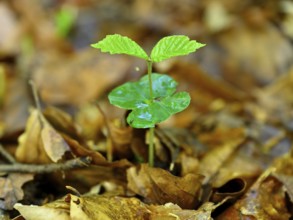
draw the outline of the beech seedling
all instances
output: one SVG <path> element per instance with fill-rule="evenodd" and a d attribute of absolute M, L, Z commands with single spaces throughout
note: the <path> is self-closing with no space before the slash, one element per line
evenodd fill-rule
<path fill-rule="evenodd" d="M 176 92 L 177 82 L 171 77 L 165 74 L 153 73 L 152 71 L 153 63 L 157 63 L 176 56 L 181 56 L 189 54 L 206 45 L 190 39 L 187 36 L 181 35 L 168 36 L 161 39 L 153 48 L 150 55 L 149 55 L 135 42 L 129 38 L 118 34 L 114 34 L 112 35 L 108 35 L 103 39 L 97 43 L 90 45 L 93 47 L 99 49 L 103 52 L 107 52 L 111 54 L 124 54 L 137 57 L 146 61 L 147 65 L 147 74 L 141 78 L 136 82 L 128 82 L 113 89 L 108 96 L 110 103 L 118 107 L 129 110 L 131 111 L 127 118 L 127 122 L 131 127 L 138 128 L 149 128 L 149 165 L 154 166 L 154 149 L 153 142 L 155 125 L 167 119 L 171 116 L 186 109 L 190 103 L 190 95 L 186 92 Z"/>

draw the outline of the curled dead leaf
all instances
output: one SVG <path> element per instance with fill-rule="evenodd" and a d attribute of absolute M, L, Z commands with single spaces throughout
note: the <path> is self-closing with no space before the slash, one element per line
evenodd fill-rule
<path fill-rule="evenodd" d="M 51 162 L 51 161 L 44 149 L 43 142 L 41 139 L 41 125 L 40 121 L 38 117 L 39 112 L 35 109 L 33 110 L 32 110 L 28 119 L 24 133 L 18 138 L 18 143 L 19 143 L 15 153 L 16 159 L 21 162 L 26 163 L 31 163 L 40 164 L 47 163 Z"/>
<path fill-rule="evenodd" d="M 200 192 L 201 187 L 202 175 L 188 174 L 183 177 L 178 177 L 173 175 L 167 171 L 159 168 L 153 168 L 143 163 L 140 168 L 132 167 L 127 170 L 128 189 L 143 197 L 148 203 L 159 204 L 164 204 L 170 202 L 178 205 L 183 208 L 195 208 L 198 204 L 198 196 Z"/>
<path fill-rule="evenodd" d="M 43 120 L 43 127 L 41 131 L 41 135 L 43 143 L 44 148 L 47 154 L 50 158 L 52 161 L 56 162 L 62 158 L 66 151 L 69 151 L 70 149 L 68 145 L 59 133 L 45 120 Z"/>

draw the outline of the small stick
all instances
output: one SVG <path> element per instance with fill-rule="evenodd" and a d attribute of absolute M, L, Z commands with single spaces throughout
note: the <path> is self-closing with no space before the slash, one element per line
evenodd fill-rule
<path fill-rule="evenodd" d="M 81 158 L 77 158 L 69 160 L 63 163 L 56 163 L 40 165 L 30 164 L 23 164 L 19 163 L 8 165 L 0 165 L 0 172 L 8 172 L 15 173 L 13 172 L 24 173 L 49 173 L 58 171 L 62 171 L 69 170 L 75 168 L 79 168 L 88 166 L 91 162 L 91 157 L 83 157 Z"/>
<path fill-rule="evenodd" d="M 10 152 L 9 154 L 5 148 L 4 148 L 2 144 L 0 144 L 0 153 L 8 162 L 12 164 L 16 164 L 17 162 L 14 157 L 10 155 Z"/>
<path fill-rule="evenodd" d="M 29 84 L 31 85 L 32 90 L 34 99 L 36 106 L 39 111 L 40 113 L 41 111 L 41 106 L 39 97 L 37 91 L 35 84 L 33 80 L 29 80 Z"/>

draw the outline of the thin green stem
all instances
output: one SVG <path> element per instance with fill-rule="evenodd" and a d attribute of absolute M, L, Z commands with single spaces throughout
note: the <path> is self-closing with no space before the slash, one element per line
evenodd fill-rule
<path fill-rule="evenodd" d="M 154 165 L 154 153 L 155 155 L 154 148 L 154 127 L 151 127 L 149 130 L 149 142 L 148 155 L 149 153 L 148 158 L 148 162 L 150 167 L 153 167 Z"/>
<path fill-rule="evenodd" d="M 150 100 L 152 103 L 153 99 L 153 95 L 152 80 L 152 76 L 151 78 L 152 70 L 152 62 L 153 61 L 149 60 L 147 62 L 148 80 L 149 79 L 150 97 Z"/>
<path fill-rule="evenodd" d="M 149 130 L 149 138 L 148 155 L 148 160 L 149 166 L 153 167 L 154 165 L 154 153 L 155 155 L 154 148 L 154 127 L 151 127 Z M 152 70 L 152 62 L 151 60 L 147 60 L 147 67 L 149 83 L 150 93 L 150 102 L 153 102 L 153 93 L 152 76 L 151 78 Z"/>

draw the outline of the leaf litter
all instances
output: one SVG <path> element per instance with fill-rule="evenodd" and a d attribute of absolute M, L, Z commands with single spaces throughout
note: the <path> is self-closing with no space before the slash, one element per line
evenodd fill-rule
<path fill-rule="evenodd" d="M 212 1 L 123 1 L 82 1 L 46 2 L 25 0 L 21 1 L 0 2 L 1 31 L 0 48 L 0 166 L 0 216 L 11 219 L 153 219 L 292 219 L 292 184 L 292 133 L 293 127 L 292 100 L 292 36 L 288 27 L 293 13 L 283 7 L 290 8 L 290 1 L 247 1 L 242 4 L 229 0 L 216 3 Z M 111 89 L 124 82 L 140 78 L 146 70 L 145 65 L 134 58 L 103 55 L 91 49 L 89 45 L 110 33 L 122 33 L 149 49 L 163 36 L 175 34 L 184 34 L 207 45 L 196 54 L 187 57 L 160 63 L 154 67 L 157 72 L 167 73 L 178 82 L 178 91 L 189 91 L 191 98 L 190 106 L 184 111 L 155 127 L 156 167 L 147 166 L 147 131 L 128 127 L 125 120 L 129 113 L 110 105 L 106 98 Z M 60 26 L 54 24 L 54 17 L 61 8 L 65 10 L 67 6 L 78 11 L 73 25 L 69 29 L 67 36 L 58 36 Z M 28 80 L 34 80 L 41 102 L 41 109 L 35 109 Z M 40 172 L 36 173 L 29 170 L 26 165 L 37 166 Z M 46 173 L 46 167 L 58 166 L 52 171 Z M 68 192 L 67 185 L 76 189 L 75 193 Z M 74 163 L 64 169 L 72 161 L 79 161 L 78 166 Z M 7 166 L 20 169 L 6 171 Z"/>

